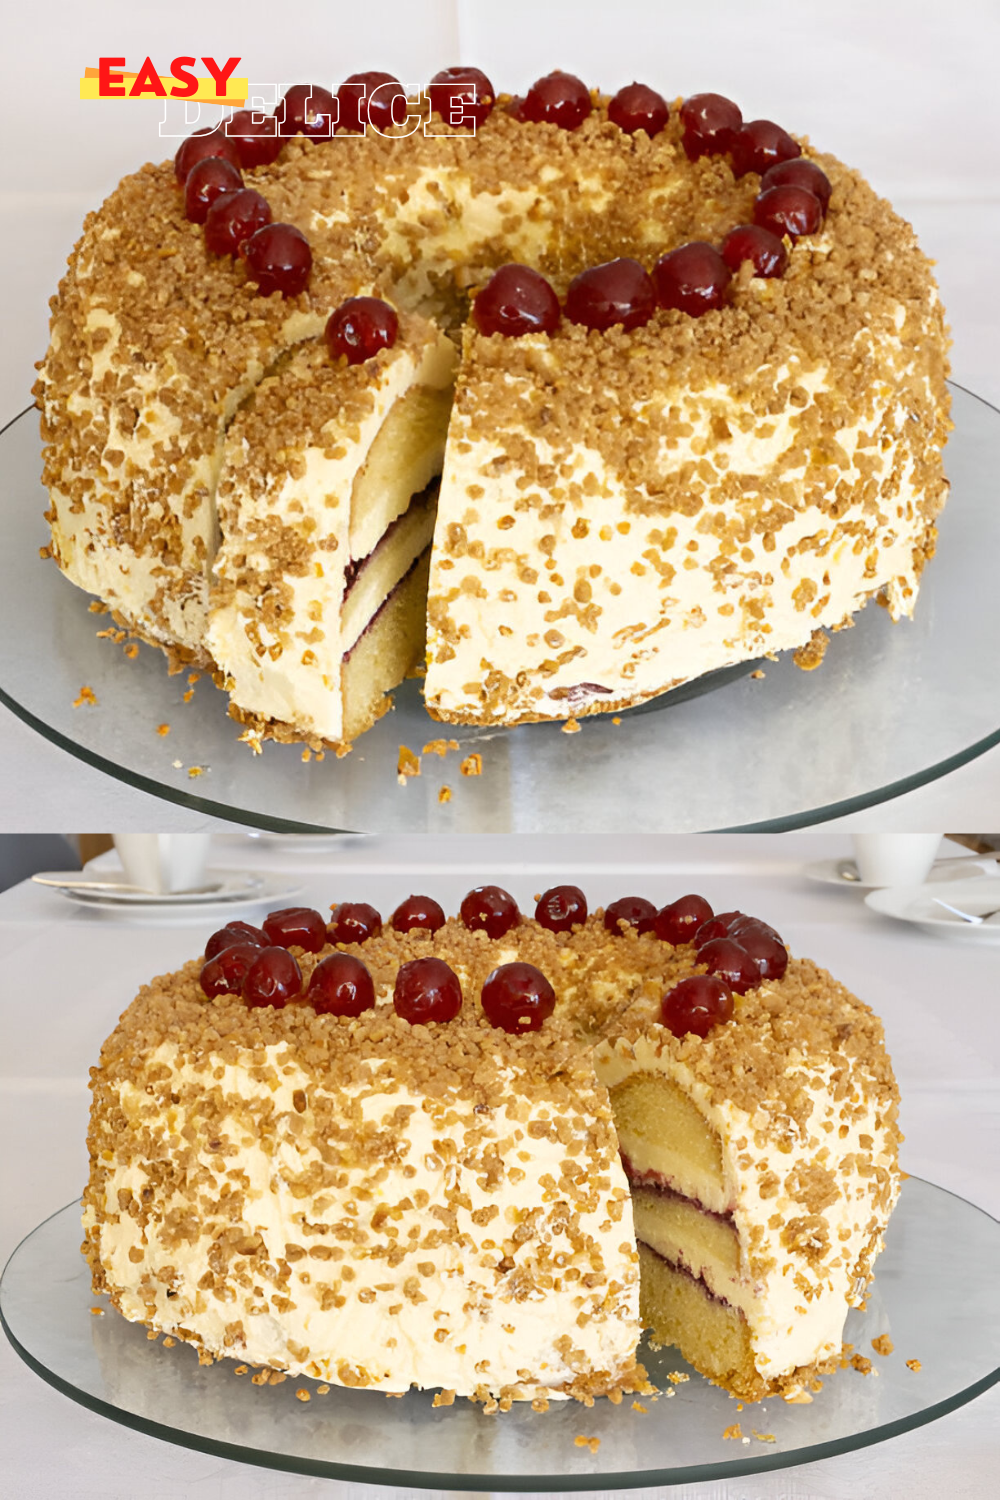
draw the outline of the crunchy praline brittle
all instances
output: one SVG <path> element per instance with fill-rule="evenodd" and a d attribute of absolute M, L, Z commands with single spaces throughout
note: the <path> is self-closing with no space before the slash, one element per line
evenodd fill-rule
<path fill-rule="evenodd" d="M 436 934 L 386 930 L 362 944 L 337 945 L 369 968 L 380 1003 L 355 1020 L 315 1014 L 305 995 L 282 1008 L 248 1008 L 238 996 L 203 997 L 196 961 L 144 988 L 106 1044 L 93 1075 L 92 1172 L 84 1200 L 87 1250 L 96 1283 L 128 1317 L 196 1344 L 204 1358 L 229 1356 L 333 1382 L 399 1390 L 413 1381 L 491 1401 L 613 1393 L 637 1384 L 637 1265 L 628 1194 L 611 1113 L 618 1084 L 638 1076 L 663 1078 L 681 1089 L 719 1140 L 721 1176 L 698 1191 L 701 1207 L 738 1233 L 744 1316 L 753 1342 L 753 1363 L 726 1383 L 750 1400 L 772 1391 L 790 1394 L 838 1361 L 845 1309 L 862 1298 L 897 1191 L 898 1097 L 879 1023 L 868 1008 L 806 959 L 736 1000 L 735 1018 L 702 1038 L 673 1036 L 660 1022 L 659 999 L 681 976 L 702 970 L 695 951 L 628 930 L 610 937 L 598 911 L 573 932 L 555 934 L 526 918 L 496 942 L 450 918 Z M 556 990 L 556 1012 L 538 1031 L 515 1036 L 488 1025 L 477 998 L 490 971 L 517 959 L 541 969 Z M 401 964 L 429 954 L 445 959 L 461 978 L 466 1003 L 458 1021 L 410 1027 L 388 999 Z M 305 984 L 330 949 L 299 956 Z"/>

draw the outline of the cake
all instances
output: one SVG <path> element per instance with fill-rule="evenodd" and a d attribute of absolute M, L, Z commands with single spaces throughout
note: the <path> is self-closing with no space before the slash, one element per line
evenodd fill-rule
<path fill-rule="evenodd" d="M 388 691 L 425 658 L 428 713 L 450 724 L 510 724 L 622 709 L 720 667 L 792 648 L 803 667 L 817 664 L 827 637 L 875 597 L 897 618 L 911 613 L 947 490 L 940 457 L 947 430 L 946 337 L 933 277 L 910 229 L 856 172 L 713 94 L 668 103 L 639 84 L 606 98 L 561 72 L 539 81 L 522 101 L 499 96 L 477 70 L 452 71 L 414 115 L 364 128 L 357 93 L 389 75 L 362 75 L 333 96 L 317 86 L 290 91 L 280 135 L 267 139 L 245 122 L 185 141 L 174 165 L 147 166 L 125 180 L 87 221 L 53 305 L 51 345 L 38 379 L 54 559 L 67 576 L 110 606 L 123 626 L 183 661 L 213 668 L 237 716 L 256 736 L 346 744 L 389 705 Z M 413 502 L 418 509 L 386 544 L 376 568 L 377 544 Z M 451 97 L 465 102 L 464 123 L 449 129 Z"/>
<path fill-rule="evenodd" d="M 477 887 L 451 920 L 431 898 L 410 897 L 383 928 L 377 911 L 359 902 L 336 905 L 329 925 L 313 910 L 273 912 L 260 930 L 236 923 L 211 936 L 204 956 L 149 984 L 125 1012 L 92 1073 L 91 1168 L 82 1217 L 94 1285 L 129 1319 L 195 1345 L 203 1362 L 225 1357 L 284 1374 L 398 1393 L 415 1386 L 497 1405 L 610 1395 L 646 1388 L 636 1349 L 643 1326 L 733 1395 L 803 1400 L 841 1360 L 845 1314 L 863 1301 L 899 1186 L 896 1089 L 879 1022 L 868 1008 L 808 960 L 791 958 L 771 927 L 738 912 L 715 916 L 701 897 L 683 897 L 661 909 L 634 897 L 588 915 L 584 894 L 572 886 L 546 891 L 530 919 L 497 887 Z"/>

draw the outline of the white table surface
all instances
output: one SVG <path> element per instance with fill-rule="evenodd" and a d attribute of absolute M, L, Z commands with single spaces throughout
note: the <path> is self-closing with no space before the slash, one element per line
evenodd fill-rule
<path fill-rule="evenodd" d="M 827 831 L 779 836 L 706 836 L 608 841 L 500 839 L 326 841 L 303 853 L 301 839 L 282 844 L 227 835 L 218 841 L 212 862 L 298 875 L 302 901 L 323 908 L 336 899 L 371 899 L 385 913 L 413 889 L 433 893 L 452 911 L 471 884 L 498 879 L 525 904 L 547 883 L 570 879 L 583 884 L 593 904 L 640 890 L 661 901 L 696 888 L 721 909 L 742 905 L 774 922 L 792 947 L 827 966 L 882 1015 L 903 1099 L 904 1167 L 999 1215 L 1000 1057 L 1000 948 L 960 946 L 874 915 L 855 891 L 808 882 L 802 875 L 803 862 L 848 853 L 847 838 Z M 78 1195 L 86 1175 L 87 1070 L 119 1013 L 142 982 L 196 953 L 217 921 L 204 915 L 158 922 L 136 913 L 116 917 L 74 906 L 56 894 L 24 883 L 0 896 L 0 1141 L 29 1145 L 0 1152 L 0 1261 L 43 1218 Z M 12 1498 L 122 1500 L 196 1496 L 222 1500 L 401 1495 L 400 1491 L 283 1475 L 192 1452 L 128 1430 L 81 1408 L 42 1383 L 0 1339 L 0 1427 L 5 1435 L 1 1491 Z M 771 1474 L 668 1492 L 727 1500 L 770 1500 L 805 1496 L 836 1500 L 958 1500 L 995 1493 L 1000 1395 L 995 1389 L 936 1423 L 853 1454 Z M 264 913 L 251 907 L 241 913 L 251 921 Z"/>
<path fill-rule="evenodd" d="M 208 9 L 200 0 L 175 0 L 167 7 L 136 6 L 132 0 L 55 0 L 44 9 L 18 6 L 5 25 L 7 73 L 0 95 L 0 127 L 8 147 L 0 156 L 0 211 L 9 227 L 0 238 L 0 300 L 5 324 L 0 376 L 0 426 L 28 404 L 33 365 L 47 343 L 47 304 L 84 216 L 138 162 L 170 155 L 175 143 L 159 140 L 157 102 L 80 102 L 76 79 L 103 54 L 126 55 L 131 65 L 190 52 L 242 57 L 240 71 L 258 83 L 300 80 L 303 68 L 328 85 L 357 68 L 383 67 L 417 87 L 438 67 L 460 58 L 482 64 L 499 87 L 522 89 L 555 65 L 611 89 L 639 74 L 672 96 L 709 88 L 733 96 L 750 116 L 778 118 L 860 167 L 914 224 L 937 270 L 954 337 L 955 379 L 999 406 L 1000 279 L 994 272 L 1000 240 L 1000 177 L 996 153 L 1000 114 L 994 67 L 1000 51 L 1000 7 L 994 1 L 838 0 L 837 7 L 784 0 L 715 0 L 708 23 L 702 6 L 649 0 L 577 0 L 573 8 L 521 0 L 383 0 L 371 7 L 302 0 L 277 12 L 271 0 Z M 0 829 L 39 831 L 74 827 L 182 830 L 206 826 L 203 816 L 130 789 L 79 763 L 0 709 Z M 1000 823 L 1000 748 L 941 780 L 852 819 L 852 826 L 907 829 Z M 45 108 L 38 109 L 39 79 L 45 79 Z"/>

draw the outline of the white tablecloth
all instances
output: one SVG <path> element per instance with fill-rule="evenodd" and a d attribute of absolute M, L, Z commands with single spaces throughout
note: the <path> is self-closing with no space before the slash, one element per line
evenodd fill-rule
<path fill-rule="evenodd" d="M 434 894 L 452 911 L 470 885 L 497 879 L 526 904 L 547 884 L 570 879 L 584 886 L 593 904 L 640 891 L 661 902 L 688 889 L 701 889 L 719 910 L 741 906 L 772 920 L 792 947 L 825 965 L 881 1014 L 903 1095 L 904 1167 L 1000 1215 L 1000 1084 L 1000 948 L 958 946 L 874 915 L 855 891 L 808 882 L 800 874 L 803 861 L 848 853 L 843 836 L 816 834 L 629 840 L 589 848 L 586 840 L 325 841 L 304 852 L 301 839 L 285 844 L 226 836 L 217 844 L 214 863 L 264 868 L 302 881 L 298 901 L 325 909 L 334 899 L 370 899 L 385 913 L 414 889 Z M 118 917 L 74 906 L 58 895 L 24 883 L 0 898 L 0 1260 L 43 1218 L 78 1195 L 86 1175 L 87 1070 L 120 1012 L 142 982 L 195 954 L 219 920 L 205 914 L 154 922 L 136 912 Z M 169 1446 L 92 1414 L 43 1384 L 0 1339 L 0 1424 L 4 1433 L 1 1492 L 19 1500 L 130 1500 L 190 1496 L 255 1500 L 369 1493 L 369 1487 L 277 1474 Z M 841 1500 L 955 1500 L 995 1493 L 1000 1393 L 996 1389 L 936 1423 L 874 1447 L 809 1466 L 670 1493 L 752 1500 L 810 1496 Z M 240 914 L 253 921 L 264 913 L 251 907 Z"/>

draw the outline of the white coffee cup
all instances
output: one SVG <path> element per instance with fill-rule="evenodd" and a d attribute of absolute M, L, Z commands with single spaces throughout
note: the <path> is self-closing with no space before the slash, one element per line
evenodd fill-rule
<path fill-rule="evenodd" d="M 177 893 L 197 889 L 204 885 L 211 834 L 152 834 L 130 833 L 114 835 L 114 842 L 128 883 L 155 894 Z"/>
<path fill-rule="evenodd" d="M 918 833 L 874 833 L 852 835 L 857 867 L 862 883 L 875 887 L 904 886 L 919 885 L 925 882 L 939 851 L 942 835 Z"/>

